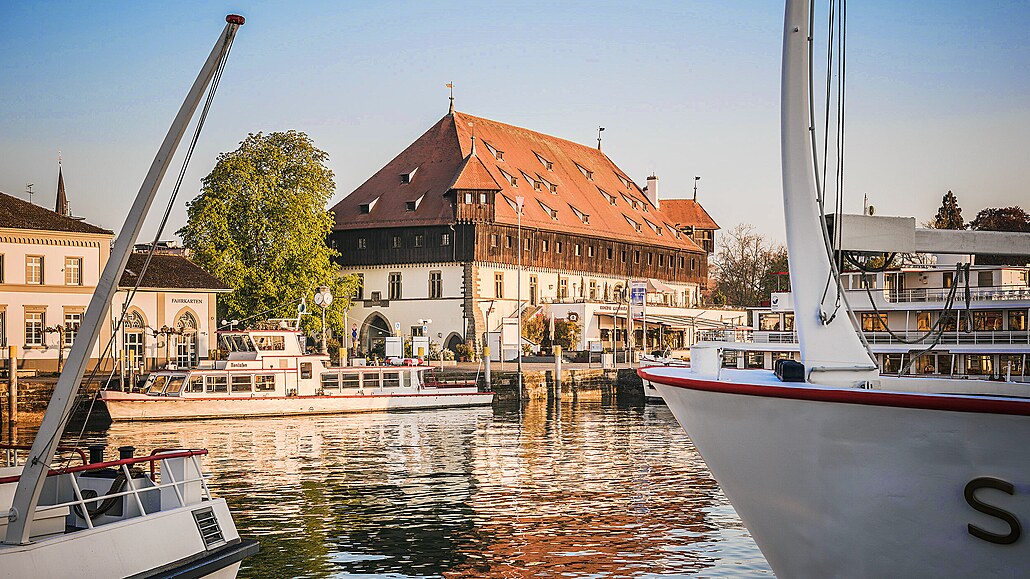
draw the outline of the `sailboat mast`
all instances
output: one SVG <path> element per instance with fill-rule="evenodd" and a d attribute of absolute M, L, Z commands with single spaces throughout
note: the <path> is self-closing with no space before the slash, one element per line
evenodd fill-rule
<path fill-rule="evenodd" d="M 812 49 L 811 0 L 786 0 L 781 97 L 781 146 L 784 207 L 790 278 L 795 310 L 795 326 L 799 337 L 801 356 L 811 382 L 830 385 L 851 385 L 877 377 L 876 367 L 858 336 L 848 314 L 846 302 L 841 304 L 839 312 L 835 312 L 837 282 L 825 242 L 815 177 L 815 160 L 812 146 L 811 83 L 810 54 Z"/>
<path fill-rule="evenodd" d="M 32 520 L 47 473 L 74 401 L 74 396 L 82 379 L 92 351 L 98 340 L 102 322 L 106 318 L 120 278 L 160 184 L 178 145 L 186 130 L 191 119 L 239 27 L 245 22 L 242 16 L 230 15 L 225 18 L 227 23 L 174 120 L 153 162 L 116 239 L 113 249 L 85 313 L 76 339 L 50 401 L 20 477 L 11 508 L 5 543 L 10 544 L 24 544 L 29 541 Z"/>

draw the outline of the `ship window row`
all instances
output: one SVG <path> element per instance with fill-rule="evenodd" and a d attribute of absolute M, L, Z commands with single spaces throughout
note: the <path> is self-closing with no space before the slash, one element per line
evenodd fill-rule
<path fill-rule="evenodd" d="M 426 233 L 415 233 L 408 236 L 398 235 L 392 235 L 390 239 L 390 249 L 402 249 L 406 247 L 422 248 L 426 246 Z M 367 250 L 369 246 L 369 242 L 367 237 L 362 236 L 355 239 L 355 248 L 358 250 Z M 450 232 L 441 232 L 439 236 L 439 244 L 441 247 L 450 246 L 451 242 L 451 236 Z"/>
<path fill-rule="evenodd" d="M 400 372 L 380 372 L 376 373 L 364 372 L 322 372 L 321 377 L 321 389 L 326 392 L 365 388 L 397 388 L 405 384 Z M 407 386 L 412 386 L 409 382 Z"/>

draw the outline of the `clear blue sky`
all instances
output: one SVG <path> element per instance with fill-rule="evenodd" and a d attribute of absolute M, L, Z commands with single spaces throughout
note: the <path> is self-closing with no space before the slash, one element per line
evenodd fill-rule
<path fill-rule="evenodd" d="M 248 18 L 237 38 L 215 105 L 186 179 L 169 231 L 177 229 L 185 220 L 185 201 L 196 195 L 218 152 L 230 150 L 249 132 L 295 129 L 306 132 L 329 154 L 337 185 L 335 202 L 365 180 L 447 112 L 446 83 L 453 80 L 458 110 L 589 144 L 604 125 L 604 152 L 640 183 L 654 170 L 663 196 L 688 196 L 694 175 L 700 175 L 700 200 L 725 229 L 744 221 L 782 239 L 778 113 L 782 4 L 774 0 L 643 2 L 236 2 L 3 2 L 0 6 L 0 191 L 22 196 L 26 183 L 35 183 L 36 202 L 53 207 L 59 150 L 63 153 L 66 183 L 74 212 L 93 223 L 117 230 L 173 116 L 230 11 Z M 984 206 L 1030 205 L 1030 33 L 1030 8 L 1018 1 L 984 3 L 948 0 L 916 4 L 874 0 L 850 4 L 847 209 L 859 211 L 865 192 L 881 213 L 929 219 L 947 189 L 955 190 L 968 221 Z"/>

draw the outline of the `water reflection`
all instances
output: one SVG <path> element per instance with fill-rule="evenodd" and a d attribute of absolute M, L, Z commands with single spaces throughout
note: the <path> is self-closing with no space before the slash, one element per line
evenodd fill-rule
<path fill-rule="evenodd" d="M 207 447 L 212 453 L 205 462 L 214 492 L 228 500 L 242 534 L 260 539 L 262 553 L 246 561 L 240 577 L 524 577 L 547 576 L 596 577 L 676 575 L 737 576 L 772 574 L 667 407 L 618 406 L 613 403 L 538 403 L 525 407 L 466 409 L 327 417 L 209 421 L 183 423 L 115 424 L 107 432 L 91 434 L 81 443 L 134 444 L 142 450 L 167 446 Z"/>

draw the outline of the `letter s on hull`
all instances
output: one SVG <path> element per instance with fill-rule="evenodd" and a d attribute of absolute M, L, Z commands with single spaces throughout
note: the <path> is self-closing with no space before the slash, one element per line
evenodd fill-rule
<path fill-rule="evenodd" d="M 973 536 L 988 542 L 1003 545 L 1015 543 L 1021 535 L 1021 527 L 1017 518 L 1009 512 L 979 500 L 975 495 L 976 491 L 983 488 L 989 488 L 999 490 L 1010 495 L 1014 495 L 1014 484 L 992 477 L 979 477 L 970 481 L 964 488 L 965 501 L 974 509 L 982 513 L 1002 520 L 1011 528 L 1007 535 L 992 533 L 984 530 L 972 524 L 968 524 L 968 532 Z"/>

